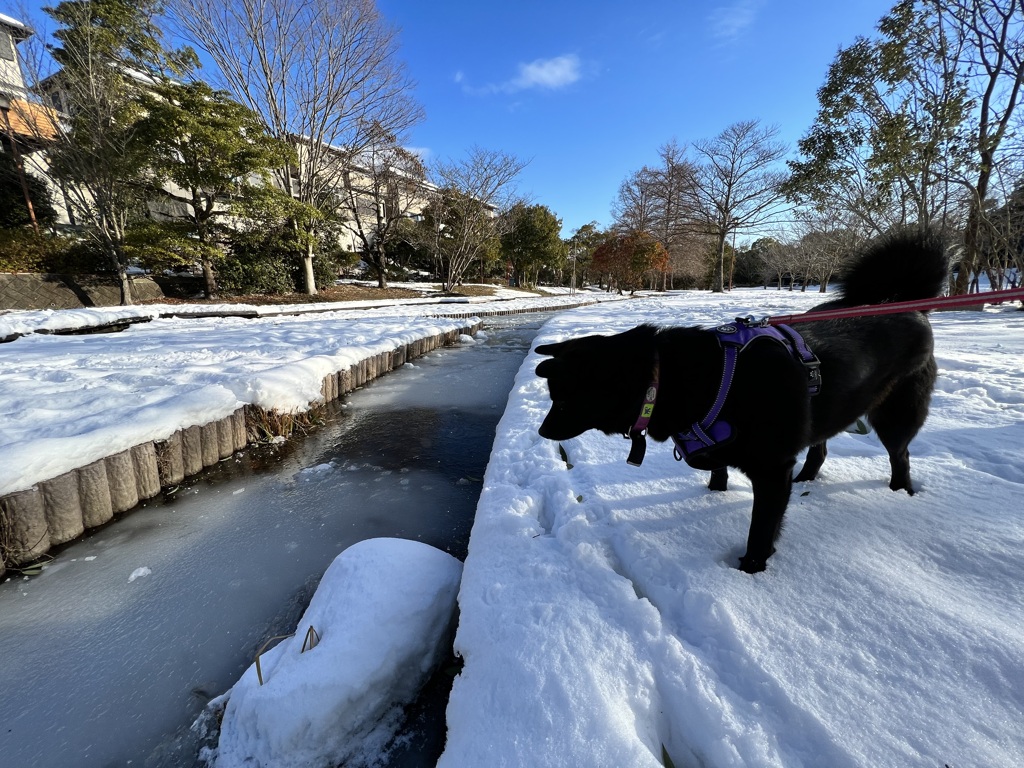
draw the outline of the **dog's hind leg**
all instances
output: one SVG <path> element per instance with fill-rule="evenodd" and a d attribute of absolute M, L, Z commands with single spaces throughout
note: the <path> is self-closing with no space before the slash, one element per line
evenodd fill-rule
<path fill-rule="evenodd" d="M 925 422 L 937 372 L 935 361 L 933 357 L 920 370 L 900 381 L 892 390 L 885 399 L 868 413 L 868 419 L 888 453 L 891 467 L 891 477 L 889 486 L 893 491 L 906 490 L 908 494 L 913 495 L 914 489 L 911 483 L 909 445 Z"/>
<path fill-rule="evenodd" d="M 712 470 L 708 485 L 708 489 L 712 491 L 726 491 L 728 488 L 728 467 L 722 467 Z"/>
<path fill-rule="evenodd" d="M 801 470 L 794 479 L 794 482 L 802 482 L 813 481 L 816 477 L 827 455 L 827 445 L 825 441 L 809 446 L 806 458 Z"/>
<path fill-rule="evenodd" d="M 751 480 L 754 498 L 746 554 L 740 558 L 740 570 L 752 574 L 765 570 L 767 560 L 775 552 L 774 543 L 780 533 L 792 486 L 792 472 L 795 462 L 795 458 L 783 464 L 763 468 L 747 473 Z"/>

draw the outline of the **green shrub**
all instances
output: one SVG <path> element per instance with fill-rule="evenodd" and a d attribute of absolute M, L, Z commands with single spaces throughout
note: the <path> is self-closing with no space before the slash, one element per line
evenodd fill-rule
<path fill-rule="evenodd" d="M 33 230 L 25 228 L 0 229 L 0 272 L 32 272 L 58 274 L 91 274 L 109 271 L 109 263 L 104 253 L 91 241 L 75 237 L 42 233 L 36 234 Z"/>
<path fill-rule="evenodd" d="M 304 291 L 305 285 L 304 265 L 299 256 L 294 233 L 287 224 L 270 229 L 252 229 L 232 233 L 228 256 L 218 265 L 218 281 L 222 288 L 240 294 L 281 294 Z M 321 243 L 313 260 L 314 275 L 318 287 L 330 286 L 337 279 L 342 266 L 357 259 L 355 255 L 336 247 L 332 249 Z"/>
<path fill-rule="evenodd" d="M 37 272 L 46 271 L 43 266 L 47 261 L 52 246 L 48 238 L 35 234 L 31 229 L 0 229 L 0 272 Z"/>
<path fill-rule="evenodd" d="M 332 285 L 338 279 L 341 267 L 338 257 L 338 252 L 326 251 L 313 257 L 313 263 L 314 275 L 318 289 Z M 304 277 L 300 266 L 295 277 L 295 291 L 304 291 Z"/>

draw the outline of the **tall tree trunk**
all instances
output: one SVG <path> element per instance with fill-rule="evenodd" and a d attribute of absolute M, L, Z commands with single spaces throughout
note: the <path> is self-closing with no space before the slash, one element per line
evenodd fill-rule
<path fill-rule="evenodd" d="M 306 247 L 306 251 L 303 257 L 305 288 L 306 295 L 317 295 L 317 289 L 313 264 L 313 244 L 311 238 Z"/>
<path fill-rule="evenodd" d="M 374 251 L 374 258 L 378 274 L 378 288 L 382 290 L 387 289 L 387 285 L 385 259 L 386 258 L 382 248 L 375 246 Z"/>
<path fill-rule="evenodd" d="M 120 294 L 120 302 L 121 306 L 129 306 L 135 304 L 131 292 L 132 285 L 125 268 L 119 266 L 118 275 Z"/>
<path fill-rule="evenodd" d="M 201 260 L 202 271 L 204 280 L 204 294 L 207 299 L 217 298 L 217 286 L 210 256 L 204 256 Z"/>
<path fill-rule="evenodd" d="M 118 279 L 121 306 L 129 306 L 134 304 L 133 298 L 131 292 L 131 284 L 118 246 L 109 239 L 106 243 L 109 259 Z"/>
<path fill-rule="evenodd" d="M 725 254 L 726 234 L 724 230 L 719 233 L 718 239 L 717 260 L 712 282 L 712 292 L 724 292 L 724 268 Z"/>
<path fill-rule="evenodd" d="M 983 168 L 980 174 L 971 201 L 967 221 L 964 232 L 964 254 L 960 261 L 960 268 L 955 279 L 951 284 L 951 294 L 956 295 L 966 294 L 970 291 L 971 277 L 972 273 L 976 273 L 980 266 L 980 260 L 982 232 L 983 208 L 988 186 L 990 175 L 984 163 L 992 160 L 991 155 L 983 154 Z"/>

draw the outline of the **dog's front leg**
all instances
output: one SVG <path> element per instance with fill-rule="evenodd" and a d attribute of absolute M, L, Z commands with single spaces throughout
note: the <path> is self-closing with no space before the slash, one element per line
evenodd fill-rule
<path fill-rule="evenodd" d="M 813 481 L 816 477 L 827 455 L 827 445 L 825 441 L 809 447 L 804 465 L 793 481 L 796 482 L 802 482 Z"/>
<path fill-rule="evenodd" d="M 712 491 L 726 491 L 728 488 L 728 467 L 721 467 L 711 471 L 711 473 L 708 485 L 708 489 Z"/>
<path fill-rule="evenodd" d="M 740 570 L 753 574 L 765 570 L 767 560 L 775 552 L 774 543 L 780 533 L 792 486 L 792 473 L 795 462 L 795 458 L 783 464 L 759 469 L 754 472 L 746 472 L 751 480 L 754 498 L 746 554 L 740 558 Z"/>

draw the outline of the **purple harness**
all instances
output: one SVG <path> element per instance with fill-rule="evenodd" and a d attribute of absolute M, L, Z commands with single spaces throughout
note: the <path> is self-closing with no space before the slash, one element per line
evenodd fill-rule
<path fill-rule="evenodd" d="M 715 401 L 704 418 L 692 424 L 688 432 L 672 435 L 675 458 L 694 466 L 712 450 L 730 441 L 734 436 L 732 425 L 720 417 L 731 387 L 739 353 L 756 338 L 768 338 L 781 344 L 806 367 L 808 378 L 808 391 L 812 396 L 819 393 L 821 386 L 820 363 L 799 334 L 786 325 L 768 325 L 765 321 L 757 322 L 750 316 L 718 327 L 714 331 L 724 352 L 723 374 Z M 627 463 L 639 466 L 642 462 L 646 448 L 645 433 L 652 414 L 657 394 L 660 364 L 656 352 L 651 386 L 647 390 L 640 417 L 627 436 L 633 441 Z"/>

